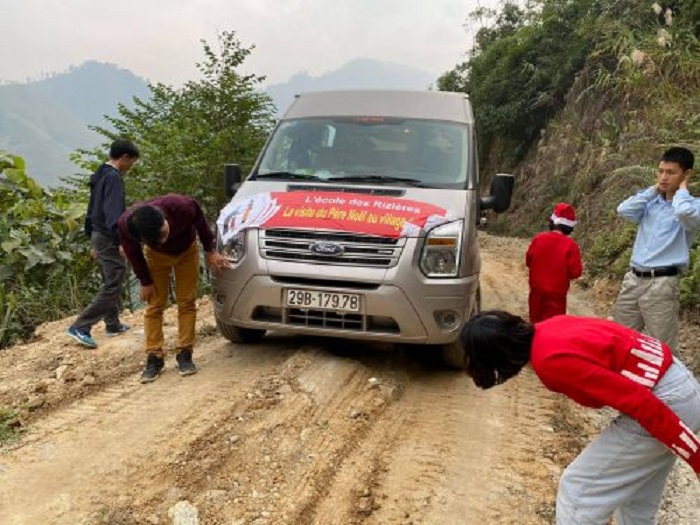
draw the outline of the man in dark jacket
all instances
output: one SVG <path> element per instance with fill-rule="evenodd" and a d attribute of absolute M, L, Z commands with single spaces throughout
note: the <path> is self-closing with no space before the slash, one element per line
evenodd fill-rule
<path fill-rule="evenodd" d="M 102 286 L 98 294 L 67 330 L 67 334 L 85 347 L 96 349 L 97 345 L 91 335 L 91 327 L 104 318 L 107 335 L 119 335 L 130 328 L 119 321 L 119 306 L 122 287 L 127 268 L 125 259 L 120 251 L 117 223 L 120 216 L 126 210 L 123 176 L 133 165 L 139 157 L 139 151 L 132 142 L 125 140 L 117 140 L 112 143 L 110 150 L 110 160 L 100 166 L 90 179 L 90 198 L 85 223 L 85 232 L 90 237 L 91 251 L 99 263 L 102 277 Z"/>

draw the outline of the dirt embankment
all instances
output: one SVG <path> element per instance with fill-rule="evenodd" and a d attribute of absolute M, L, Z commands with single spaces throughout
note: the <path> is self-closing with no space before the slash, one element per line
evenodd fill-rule
<path fill-rule="evenodd" d="M 135 326 L 129 334 L 111 340 L 96 332 L 100 348 L 93 352 L 77 349 L 64 336 L 66 322 L 42 326 L 33 342 L 0 353 L 0 407 L 20 407 L 27 430 L 20 440 L 0 448 L 0 525 L 43 524 L 123 525 L 173 523 L 168 511 L 185 499 L 198 510 L 200 524 L 232 525 L 349 525 L 552 524 L 555 487 L 562 468 L 603 421 L 544 390 L 529 371 L 494 391 L 479 392 L 464 375 L 444 369 L 425 353 L 333 340 L 272 336 L 259 345 L 232 345 L 216 334 L 210 306 L 205 299 L 201 303 L 196 361 L 201 373 L 180 379 L 169 355 L 165 374 L 152 385 L 140 385 L 142 331 L 138 313 L 125 320 Z M 519 240 L 484 237 L 483 306 L 526 311 L 527 285 L 521 261 L 526 244 Z M 661 523 L 687 525 L 700 521 L 699 488 L 686 466 L 678 466 L 669 490 Z M 606 289 L 600 288 L 585 293 L 575 288 L 570 304 L 573 313 L 606 315 Z M 168 338 L 175 337 L 175 313 L 169 310 L 166 327 Z M 688 352 L 699 341 L 686 338 Z"/>

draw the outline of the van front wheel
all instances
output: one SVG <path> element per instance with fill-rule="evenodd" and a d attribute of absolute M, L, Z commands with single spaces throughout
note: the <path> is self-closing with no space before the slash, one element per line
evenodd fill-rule
<path fill-rule="evenodd" d="M 442 360 L 448 367 L 461 370 L 464 368 L 465 352 L 459 337 L 453 342 L 442 346 L 441 348 Z M 481 312 L 481 290 L 480 285 L 478 285 L 472 310 L 469 317 L 471 317 Z"/>
<path fill-rule="evenodd" d="M 248 343 L 248 344 L 260 342 L 263 338 L 266 332 L 265 330 L 244 328 L 237 327 L 229 324 L 226 324 L 217 320 L 217 326 L 223 336 L 233 343 Z"/>
<path fill-rule="evenodd" d="M 464 360 L 465 354 L 464 349 L 460 343 L 459 339 L 449 344 L 442 345 L 441 350 L 443 363 L 450 368 L 462 370 L 464 367 Z"/>

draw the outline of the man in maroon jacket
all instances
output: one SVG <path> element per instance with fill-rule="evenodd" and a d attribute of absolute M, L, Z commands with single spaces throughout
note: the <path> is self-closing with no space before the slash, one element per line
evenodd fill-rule
<path fill-rule="evenodd" d="M 566 469 L 560 481 L 556 509 L 556 524 L 561 525 L 606 525 L 614 512 L 617 524 L 656 525 L 656 516 L 666 480 L 678 456 L 685 460 L 700 478 L 700 385 L 682 363 L 673 357 L 669 347 L 656 339 L 607 320 L 560 315 L 534 325 L 515 315 L 500 311 L 488 311 L 473 317 L 464 328 L 461 339 L 465 349 L 465 369 L 478 387 L 488 389 L 515 376 L 529 362 L 537 376 L 548 389 L 563 394 L 583 406 L 594 408 L 609 406 L 621 413 L 597 436 Z"/>
<path fill-rule="evenodd" d="M 147 359 L 146 366 L 141 377 L 141 383 L 153 382 L 160 374 L 164 365 L 163 311 L 167 305 L 171 272 L 175 274 L 175 293 L 178 309 L 178 352 L 176 357 L 180 374 L 184 376 L 196 373 L 196 368 L 191 358 L 195 337 L 197 287 L 199 278 L 199 252 L 196 240 L 198 235 L 204 249 L 208 266 L 215 270 L 228 266 L 227 260 L 215 251 L 215 242 L 213 234 L 199 205 L 194 199 L 183 195 L 171 194 L 143 202 L 125 211 L 119 219 L 118 226 L 120 243 L 141 284 L 140 295 L 147 304 L 144 319 Z"/>
<path fill-rule="evenodd" d="M 567 295 L 571 280 L 579 278 L 582 272 L 582 267 L 580 251 L 577 243 L 569 237 L 576 223 L 574 207 L 566 203 L 558 203 L 549 219 L 549 231 L 540 233 L 533 238 L 526 254 L 526 264 L 529 270 L 529 278 L 530 292 L 528 301 L 530 322 L 537 323 L 555 315 L 566 314 L 567 304 Z"/>

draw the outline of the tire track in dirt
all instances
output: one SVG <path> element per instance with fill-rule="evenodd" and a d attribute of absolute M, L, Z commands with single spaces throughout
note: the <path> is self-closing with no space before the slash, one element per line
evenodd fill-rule
<path fill-rule="evenodd" d="M 531 438 L 541 433 L 550 415 L 550 400 L 532 388 L 532 378 L 526 376 L 506 386 L 499 392 L 480 392 L 462 376 L 436 373 L 414 376 L 401 401 L 393 411 L 403 412 L 403 423 L 391 447 L 381 452 L 377 459 L 384 466 L 372 481 L 371 498 L 375 507 L 370 513 L 365 504 L 357 506 L 367 514 L 361 523 L 369 525 L 420 524 L 452 524 L 479 523 L 488 515 L 488 523 L 513 523 L 512 509 L 523 505 L 520 496 L 530 479 L 525 477 L 522 470 L 513 468 L 514 461 L 521 461 L 521 468 L 537 457 L 538 452 Z M 522 516 L 520 523 L 542 523 L 536 515 L 534 521 Z M 499 508 L 509 510 L 503 519 L 499 519 Z"/>
<path fill-rule="evenodd" d="M 234 400 L 227 417 L 217 421 L 182 453 L 176 464 L 164 469 L 155 469 L 147 475 L 145 485 L 152 490 L 152 479 L 164 480 L 162 491 L 140 505 L 142 509 L 160 506 L 173 486 L 197 503 L 204 524 L 252 523 L 312 523 L 317 504 L 328 496 L 328 488 L 344 460 L 363 444 L 365 436 L 379 421 L 391 394 L 386 384 L 374 389 L 367 380 L 378 366 L 376 356 L 367 358 L 373 368 L 362 364 L 362 349 L 357 355 L 358 359 L 350 359 L 312 349 L 300 349 L 290 359 L 261 377 L 246 395 Z M 177 463 L 187 467 L 178 469 Z"/>
<path fill-rule="evenodd" d="M 547 503 L 553 495 L 554 479 L 559 469 L 551 462 L 543 461 L 533 468 L 533 460 L 541 456 L 542 448 L 555 439 L 550 425 L 552 396 L 540 387 L 535 377 L 529 372 L 499 389 L 487 392 L 479 391 L 466 376 L 440 369 L 416 367 L 414 362 L 403 396 L 382 415 L 382 423 L 374 426 L 362 446 L 346 459 L 312 518 L 302 523 L 388 525 L 474 523 L 482 522 L 512 524 L 514 519 L 513 508 L 528 508 L 527 512 L 518 513 L 518 523 L 547 523 Z M 527 297 L 523 295 L 524 266 L 517 259 L 492 256 L 486 249 L 482 279 L 485 308 L 503 308 L 525 314 Z"/>
<path fill-rule="evenodd" d="M 122 492 L 128 473 L 137 471 L 152 458 L 177 450 L 179 440 L 184 440 L 218 419 L 228 406 L 226 401 L 229 394 L 256 382 L 261 372 L 272 364 L 283 361 L 288 353 L 281 348 L 270 348 L 230 354 L 217 340 L 213 349 L 202 346 L 199 356 L 200 374 L 187 378 L 180 378 L 171 367 L 157 383 L 143 387 L 133 377 L 115 389 L 116 393 L 108 392 L 80 401 L 68 410 L 57 412 L 38 424 L 23 446 L 11 454 L 1 456 L 3 490 L 0 495 L 1 523 L 16 525 L 35 523 L 75 523 L 75 514 L 84 515 L 104 501 L 109 501 Z"/>

